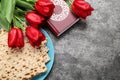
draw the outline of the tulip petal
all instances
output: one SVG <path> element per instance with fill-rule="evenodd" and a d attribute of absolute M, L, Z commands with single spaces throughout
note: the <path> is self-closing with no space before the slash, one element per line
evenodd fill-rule
<path fill-rule="evenodd" d="M 24 38 L 22 30 L 18 28 L 17 30 L 18 34 L 17 37 L 16 46 L 20 48 L 24 47 Z"/>
<path fill-rule="evenodd" d="M 18 35 L 17 30 L 16 28 L 13 28 L 9 31 L 8 36 L 8 46 L 14 48 L 12 47 L 16 47 L 15 42 L 16 44 L 17 37 L 17 33 Z"/>

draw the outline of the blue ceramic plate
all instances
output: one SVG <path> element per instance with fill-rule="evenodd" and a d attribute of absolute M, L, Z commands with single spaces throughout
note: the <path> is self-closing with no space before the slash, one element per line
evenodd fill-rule
<path fill-rule="evenodd" d="M 48 70 L 46 70 L 48 71 L 40 75 L 38 75 L 32 78 L 32 80 L 44 80 L 50 72 L 52 68 L 54 61 L 54 49 L 52 41 L 50 37 L 45 30 L 41 29 L 41 30 L 43 33 L 47 38 L 48 39 L 47 46 L 49 49 L 48 56 L 49 54 L 50 60 L 46 65 Z"/>
<path fill-rule="evenodd" d="M 48 70 L 46 70 L 48 71 L 40 75 L 38 75 L 32 78 L 32 80 L 44 80 L 50 72 L 52 68 L 54 61 L 54 49 L 52 41 L 50 37 L 45 30 L 41 29 L 42 32 L 47 38 L 48 39 L 47 46 L 49 49 L 48 56 L 49 54 L 50 60 L 47 64 L 46 62 L 46 65 Z"/>

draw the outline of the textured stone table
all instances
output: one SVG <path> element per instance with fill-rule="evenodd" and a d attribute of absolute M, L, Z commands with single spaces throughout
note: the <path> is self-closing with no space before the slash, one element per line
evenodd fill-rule
<path fill-rule="evenodd" d="M 49 30 L 46 30 L 50 35 L 53 41 L 55 49 L 55 60 L 53 68 L 51 72 L 47 78 L 45 79 L 48 80 L 120 80 L 120 0 L 85 0 L 87 1 L 91 3 L 91 5 L 95 8 L 95 12 L 94 10 L 93 15 L 87 18 L 86 22 L 82 21 L 80 21 L 71 28 L 60 37 L 58 38 L 53 35 Z"/>

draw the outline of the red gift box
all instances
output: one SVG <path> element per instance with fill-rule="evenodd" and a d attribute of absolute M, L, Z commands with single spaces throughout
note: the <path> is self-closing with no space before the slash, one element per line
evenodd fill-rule
<path fill-rule="evenodd" d="M 62 34 L 64 32 L 79 20 L 79 18 L 74 15 L 70 10 L 68 4 L 63 0 L 50 0 L 53 1 L 53 2 L 55 5 L 54 13 L 53 14 L 49 20 L 47 21 L 50 26 L 49 27 L 56 36 L 58 36 Z"/>

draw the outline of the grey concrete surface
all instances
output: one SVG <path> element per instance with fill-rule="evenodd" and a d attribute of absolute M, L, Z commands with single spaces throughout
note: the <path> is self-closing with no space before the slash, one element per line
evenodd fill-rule
<path fill-rule="evenodd" d="M 85 0 L 87 1 L 91 3 L 91 4 L 94 8 L 95 9 L 92 15 L 93 16 L 88 17 L 86 21 L 80 21 L 77 23 L 71 28 L 61 36 L 58 38 L 53 35 L 49 30 L 46 30 L 50 35 L 53 41 L 55 49 L 55 60 L 53 68 L 51 72 L 47 78 L 45 79 L 48 80 L 120 80 L 120 0 Z"/>

